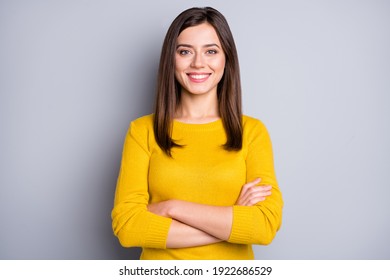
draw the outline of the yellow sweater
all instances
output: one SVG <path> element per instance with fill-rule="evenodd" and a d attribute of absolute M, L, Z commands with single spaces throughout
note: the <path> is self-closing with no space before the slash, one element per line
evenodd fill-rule
<path fill-rule="evenodd" d="M 271 143 L 268 132 L 259 120 L 243 115 L 243 147 L 241 151 L 225 151 L 222 146 L 226 141 L 226 135 L 221 120 L 203 124 L 190 124 L 174 121 L 173 125 L 172 138 L 185 147 L 172 149 L 173 158 L 166 156 L 156 143 L 153 130 L 153 115 L 147 115 L 132 122 L 126 136 L 112 214 L 112 224 L 114 233 L 123 247 L 143 247 L 141 259 L 254 259 L 252 244 L 270 244 L 281 224 L 283 201 L 275 176 Z M 218 206 L 233 206 L 233 223 L 229 241 L 204 246 L 176 249 L 166 249 L 166 242 L 169 229 L 172 220 L 147 211 L 147 204 L 171 199 L 177 199 Z M 261 185 L 272 185 L 272 195 L 254 206 L 238 206 L 234 205 L 244 184 L 258 177 L 262 178 Z"/>

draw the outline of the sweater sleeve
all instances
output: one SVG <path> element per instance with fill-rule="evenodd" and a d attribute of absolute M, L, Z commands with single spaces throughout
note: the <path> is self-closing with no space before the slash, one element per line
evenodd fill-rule
<path fill-rule="evenodd" d="M 261 178 L 260 185 L 272 185 L 271 195 L 261 202 L 253 206 L 233 206 L 233 224 L 229 242 L 244 244 L 257 244 L 266 245 L 271 243 L 281 225 L 282 219 L 282 214 L 283 202 L 281 193 L 277 183 L 275 174 L 271 141 L 267 129 L 260 121 L 256 120 L 254 126 L 249 129 L 248 136 L 248 151 L 246 160 L 247 174 L 247 182 L 254 180 L 256 178 Z"/>
<path fill-rule="evenodd" d="M 118 238 L 122 246 L 126 247 L 130 247 L 134 246 L 139 247 L 162 248 L 166 248 L 166 241 L 170 225 L 172 220 L 152 213 L 147 210 L 147 205 L 149 200 L 148 187 L 148 174 L 150 154 L 148 147 L 148 131 L 146 127 L 142 125 L 137 125 L 136 121 L 131 123 L 128 132 L 126 136 L 123 150 L 120 170 L 115 195 L 114 206 L 111 214 L 113 231 Z"/>

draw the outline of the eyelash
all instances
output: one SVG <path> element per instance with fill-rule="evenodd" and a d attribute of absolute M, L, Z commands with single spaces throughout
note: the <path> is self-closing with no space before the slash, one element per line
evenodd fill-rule
<path fill-rule="evenodd" d="M 181 55 L 186 55 L 190 53 L 190 51 L 188 50 L 178 50 L 178 53 Z"/>
<path fill-rule="evenodd" d="M 188 50 L 178 50 L 178 53 L 183 56 L 188 54 L 192 51 Z M 207 49 L 206 54 L 213 55 L 218 53 L 218 51 L 213 49 L 212 50 L 208 50 Z"/>
<path fill-rule="evenodd" d="M 211 49 L 213 50 L 208 50 L 207 53 L 210 54 L 216 54 L 219 52 L 217 50 Z"/>

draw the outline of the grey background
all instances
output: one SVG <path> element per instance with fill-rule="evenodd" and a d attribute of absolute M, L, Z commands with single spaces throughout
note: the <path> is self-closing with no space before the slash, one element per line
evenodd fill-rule
<path fill-rule="evenodd" d="M 156 71 L 162 41 L 169 24 L 178 13 L 189 7 L 210 5 L 220 10 L 227 18 L 235 37 L 240 59 L 243 87 L 244 112 L 262 120 L 269 129 L 273 142 L 277 175 L 285 200 L 284 223 L 274 242 L 268 246 L 254 246 L 257 259 L 390 259 L 389 183 L 390 135 L 389 97 L 390 91 L 390 2 L 377 0 L 355 1 L 151 1 L 102 0 L 98 1 L 0 0 L 0 259 L 138 259 L 139 249 L 122 249 L 112 233 L 110 215 L 123 142 L 129 121 L 152 111 Z"/>

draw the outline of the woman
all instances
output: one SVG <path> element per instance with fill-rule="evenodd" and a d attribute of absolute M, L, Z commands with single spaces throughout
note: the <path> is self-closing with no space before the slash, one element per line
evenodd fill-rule
<path fill-rule="evenodd" d="M 182 13 L 171 24 L 163 44 L 158 75 L 157 95 L 154 114 L 142 117 L 132 122 L 125 141 L 112 216 L 114 233 L 124 247 L 138 246 L 143 248 L 141 259 L 254 259 L 252 244 L 270 244 L 281 224 L 283 202 L 275 177 L 271 144 L 266 128 L 259 120 L 241 114 L 241 91 L 238 59 L 233 37 L 224 16 L 214 8 L 190 8 Z"/>

